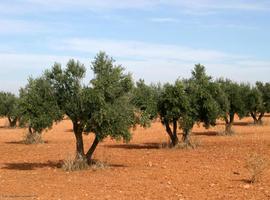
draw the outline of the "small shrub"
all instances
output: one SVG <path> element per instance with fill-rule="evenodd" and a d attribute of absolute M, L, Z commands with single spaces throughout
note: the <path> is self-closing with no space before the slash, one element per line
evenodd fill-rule
<path fill-rule="evenodd" d="M 41 136 L 41 134 L 34 133 L 30 134 L 32 133 L 28 133 L 24 136 L 23 143 L 28 144 L 43 144 L 44 142 Z"/>
<path fill-rule="evenodd" d="M 236 131 L 232 128 L 229 130 L 223 130 L 217 131 L 217 136 L 234 136 L 238 133 L 236 132 L 234 132 Z"/>
<path fill-rule="evenodd" d="M 96 170 L 100 169 L 104 169 L 108 167 L 108 164 L 107 163 L 96 160 L 92 160 L 90 164 L 91 169 Z"/>
<path fill-rule="evenodd" d="M 97 160 L 92 160 L 90 164 L 87 163 L 87 160 L 82 158 L 78 159 L 74 159 L 74 157 L 72 156 L 68 156 L 66 160 L 64 160 L 62 167 L 63 170 L 68 171 L 77 171 L 91 169 L 96 170 L 100 169 L 104 169 L 108 167 L 109 166 L 105 163 Z"/>
<path fill-rule="evenodd" d="M 190 141 L 188 144 L 183 142 L 184 141 L 179 141 L 179 143 L 174 146 L 171 144 L 170 139 L 166 142 L 160 143 L 158 146 L 159 149 L 168 149 L 172 148 L 179 149 L 194 149 L 200 146 L 201 146 L 201 142 L 198 138 L 194 137 L 192 137 L 191 136 Z"/>
<path fill-rule="evenodd" d="M 258 181 L 261 177 L 261 176 L 265 170 L 269 167 L 269 164 L 267 160 L 259 154 L 255 153 L 253 153 L 249 155 L 247 160 L 246 167 L 250 173 L 250 177 L 249 181 L 250 183 L 254 183 Z"/>
<path fill-rule="evenodd" d="M 70 156 L 65 160 L 64 161 L 64 162 L 62 166 L 62 169 L 66 171 L 76 171 L 89 169 L 89 166 L 86 160 L 86 159 L 81 158 L 79 159 L 75 159 L 71 156 Z"/>
<path fill-rule="evenodd" d="M 201 145 L 201 141 L 197 138 L 193 138 L 195 137 L 191 138 L 190 137 L 190 142 L 188 143 L 186 143 L 182 141 L 177 144 L 174 148 L 181 149 L 194 149 L 200 146 Z"/>

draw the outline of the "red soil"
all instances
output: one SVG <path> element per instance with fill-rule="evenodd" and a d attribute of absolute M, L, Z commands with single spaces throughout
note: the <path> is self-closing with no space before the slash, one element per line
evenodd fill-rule
<path fill-rule="evenodd" d="M 46 200 L 51 199 L 168 199 L 231 199 L 270 199 L 270 169 L 264 172 L 259 182 L 252 184 L 246 183 L 250 176 L 248 171 L 245 167 L 248 156 L 254 151 L 270 160 L 270 117 L 265 117 L 265 126 L 253 126 L 250 118 L 238 121 L 234 128 L 237 134 L 233 136 L 220 136 L 214 135 L 224 129 L 223 123 L 206 131 L 203 127 L 193 127 L 193 139 L 200 143 L 199 147 L 193 150 L 188 150 L 160 148 L 161 144 L 169 140 L 161 123 L 154 123 L 150 129 L 137 128 L 134 132 L 133 138 L 129 145 L 107 139 L 99 145 L 95 153 L 95 159 L 108 163 L 110 167 L 103 169 L 78 171 L 74 172 L 66 172 L 59 168 L 62 161 L 75 152 L 75 142 L 70 121 L 66 120 L 54 126 L 52 130 L 45 133 L 42 137 L 49 143 L 34 145 L 26 145 L 21 143 L 22 137 L 26 133 L 26 129 L 10 129 L 5 127 L 6 119 L 0 119 L 0 199 L 14 199 L 19 200 L 42 199 Z M 93 136 L 84 136 L 85 148 L 89 148 Z"/>

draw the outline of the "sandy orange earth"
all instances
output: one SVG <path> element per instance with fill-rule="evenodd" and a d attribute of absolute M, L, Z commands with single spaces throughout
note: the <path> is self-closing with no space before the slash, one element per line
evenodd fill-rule
<path fill-rule="evenodd" d="M 222 122 L 217 126 L 208 130 L 196 126 L 193 130 L 193 139 L 201 145 L 194 150 L 188 150 L 161 148 L 161 144 L 169 140 L 161 123 L 154 123 L 150 129 L 137 128 L 134 132 L 132 141 L 128 144 L 107 139 L 98 146 L 94 158 L 106 163 L 110 166 L 104 169 L 69 172 L 63 171 L 60 167 L 63 160 L 74 154 L 75 142 L 70 121 L 65 120 L 54 126 L 54 128 L 43 135 L 47 143 L 35 145 L 26 145 L 21 143 L 22 137 L 26 133 L 26 129 L 14 129 L 6 128 L 6 119 L 0 119 L 0 199 L 6 200 L 14 199 L 19 200 L 42 199 L 46 200 L 51 199 L 143 199 L 180 199 L 184 200 L 191 199 L 255 199 L 259 200 L 270 199 L 270 170 L 265 171 L 260 181 L 254 184 L 246 183 L 250 176 L 248 171 L 245 167 L 249 154 L 255 152 L 270 159 L 270 117 L 265 117 L 265 126 L 253 126 L 250 118 L 238 121 L 234 127 L 237 134 L 233 136 L 218 136 L 215 134 L 225 129 Z M 88 148 L 93 138 L 85 135 L 85 148 Z"/>

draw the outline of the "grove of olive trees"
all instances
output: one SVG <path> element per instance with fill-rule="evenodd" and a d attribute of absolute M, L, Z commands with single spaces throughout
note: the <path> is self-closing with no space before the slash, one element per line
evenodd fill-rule
<path fill-rule="evenodd" d="M 206 129 L 211 126 L 215 126 L 218 119 L 225 120 L 225 134 L 229 135 L 233 133 L 232 128 L 236 114 L 241 118 L 250 115 L 254 120 L 254 124 L 262 124 L 262 119 L 266 112 L 270 112 L 270 83 L 257 82 L 253 87 L 249 84 L 234 82 L 228 79 L 222 79 L 215 80 L 207 74 L 204 65 L 196 64 L 189 79 L 177 79 L 174 83 L 156 84 L 147 85 L 142 79 L 134 84 L 131 74 L 125 73 L 125 69 L 120 65 L 116 65 L 113 59 L 104 52 L 99 52 L 90 66 L 94 77 L 90 80 L 85 80 L 87 68 L 78 61 L 70 60 L 64 68 L 58 62 L 37 78 L 29 78 L 26 86 L 21 88 L 19 97 L 7 92 L 0 92 L 0 117 L 7 117 L 12 128 L 18 122 L 22 125 L 28 127 L 29 135 L 41 135 L 43 131 L 51 128 L 53 124 L 67 117 L 72 121 L 76 150 L 76 158 L 91 164 L 96 147 L 107 137 L 128 142 L 132 138 L 131 128 L 140 125 L 144 127 L 150 127 L 152 120 L 160 119 L 170 139 L 170 146 L 175 147 L 182 141 L 187 147 L 192 145 L 190 135 L 195 124 L 202 124 Z M 94 134 L 94 140 L 85 153 L 83 134 Z M 179 129 L 182 133 L 183 138 L 179 139 Z"/>

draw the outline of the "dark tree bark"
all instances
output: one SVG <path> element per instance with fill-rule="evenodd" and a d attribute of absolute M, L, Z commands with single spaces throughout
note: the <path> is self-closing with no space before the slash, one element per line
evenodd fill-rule
<path fill-rule="evenodd" d="M 252 119 L 253 117 L 254 123 L 255 124 L 259 123 L 258 122 L 258 119 L 257 118 L 256 113 L 251 112 L 251 114 L 250 112 Z"/>
<path fill-rule="evenodd" d="M 183 132 L 183 142 L 188 145 L 191 145 L 190 138 L 190 130 L 188 129 L 184 129 Z"/>
<path fill-rule="evenodd" d="M 263 123 L 262 119 L 264 115 L 264 113 L 260 113 L 260 116 L 259 114 L 258 119 L 256 113 L 250 112 L 252 113 L 250 113 L 252 118 L 253 118 L 255 126 L 256 125 L 262 125 Z"/>
<path fill-rule="evenodd" d="M 32 136 L 33 132 L 31 126 L 29 126 L 28 129 L 29 132 Z"/>
<path fill-rule="evenodd" d="M 225 125 L 225 134 L 227 135 L 231 135 L 233 133 L 232 129 L 232 125 L 234 124 L 231 123 L 229 123 Z"/>
<path fill-rule="evenodd" d="M 77 122 L 73 122 L 73 130 L 75 135 L 76 141 L 76 159 L 84 159 L 85 157 L 84 148 L 82 132 L 83 132 L 83 127 Z"/>
<path fill-rule="evenodd" d="M 234 122 L 234 113 L 230 113 L 229 116 L 229 120 L 226 116 L 225 121 L 226 124 L 225 125 L 225 135 L 232 135 L 233 133 L 232 127 Z"/>
<path fill-rule="evenodd" d="M 86 155 L 86 157 L 88 164 L 91 164 L 93 154 L 96 148 L 99 143 L 99 140 L 97 136 L 95 136 L 95 138 L 91 146 Z"/>
<path fill-rule="evenodd" d="M 166 131 L 170 137 L 171 141 L 171 144 L 173 147 L 177 145 L 179 141 L 177 135 L 176 130 L 177 132 L 177 121 L 174 121 L 173 124 L 173 131 L 174 131 L 173 133 L 170 127 L 169 122 L 166 121 L 165 123 Z"/>
<path fill-rule="evenodd" d="M 174 120 L 173 123 L 173 146 L 176 146 L 179 142 L 177 135 L 177 120 Z"/>
<path fill-rule="evenodd" d="M 13 119 L 9 117 L 8 118 L 8 122 L 9 120 L 10 127 L 15 127 L 17 122 L 17 118 Z"/>
<path fill-rule="evenodd" d="M 261 113 L 258 118 L 258 124 L 261 125 L 263 124 L 262 118 L 263 118 L 265 113 Z"/>

